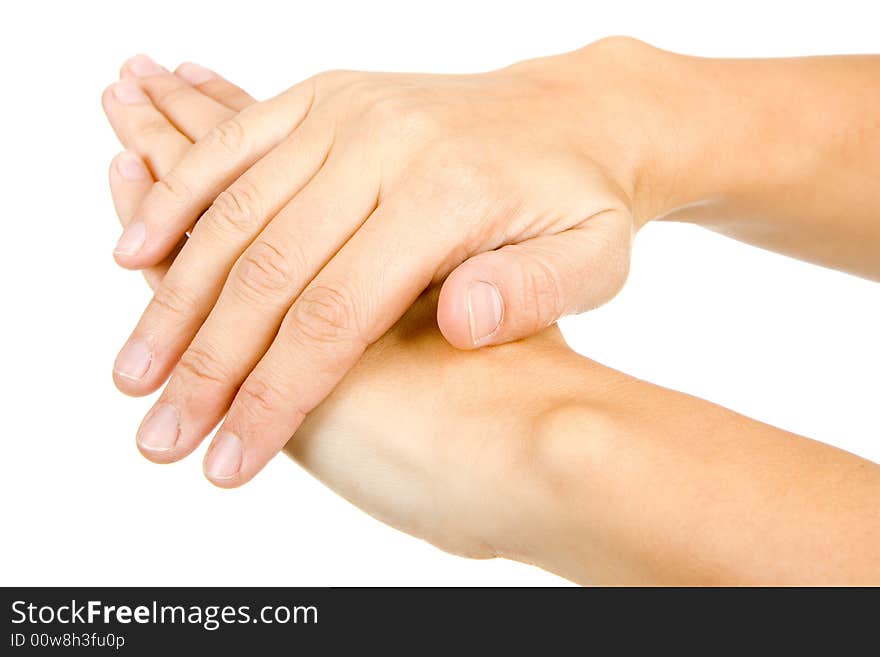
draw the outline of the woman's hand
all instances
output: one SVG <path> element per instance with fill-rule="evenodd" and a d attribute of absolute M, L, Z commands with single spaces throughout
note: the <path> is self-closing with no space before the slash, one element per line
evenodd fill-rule
<path fill-rule="evenodd" d="M 525 479 L 514 485 L 509 472 L 528 451 L 526 437 L 535 418 L 555 403 L 559 393 L 552 384 L 542 393 L 512 386 L 505 368 L 516 367 L 521 372 L 550 367 L 568 370 L 566 359 L 571 356 L 556 327 L 499 351 L 471 355 L 448 347 L 433 324 L 437 289 L 421 298 L 397 325 L 375 344 L 331 396 L 309 418 L 285 451 L 328 485 L 374 516 L 450 551 L 475 557 L 497 556 L 508 536 L 525 517 L 521 504 L 533 494 Z M 110 166 L 110 190 L 123 227 L 152 185 L 152 172 L 160 175 L 178 162 L 193 138 L 208 131 L 238 106 L 247 106 L 254 101 L 237 87 L 196 65 L 184 64 L 173 74 L 156 70 L 143 83 L 149 97 L 140 97 L 130 79 L 151 63 L 138 56 L 123 65 L 120 82 L 108 88 L 103 100 L 107 114 L 127 150 L 115 157 Z M 151 289 L 160 284 L 175 254 L 145 272 Z M 400 405 L 398 395 L 405 387 L 413 393 L 407 405 Z M 152 436 L 140 434 L 138 445 L 150 440 Z"/>
<path fill-rule="evenodd" d="M 477 557 L 504 556 L 534 563 L 584 583 L 825 583 L 868 583 L 880 581 L 880 563 L 875 547 L 880 539 L 880 468 L 845 452 L 774 429 L 703 401 L 639 381 L 573 354 L 553 327 L 528 340 L 471 353 L 450 349 L 433 324 L 436 291 L 421 298 L 402 320 L 372 346 L 326 401 L 312 413 L 285 450 L 324 482 L 379 519 L 454 552 Z M 152 164 L 174 161 L 176 139 L 156 108 L 141 107 L 134 114 L 107 107 L 130 149 L 124 166 L 142 157 Z M 197 89 L 182 89 L 163 98 L 163 108 L 181 125 L 194 132 L 211 129 L 210 98 L 250 100 L 243 92 L 213 75 L 206 83 L 203 72 Z M 134 208 L 149 186 L 143 174 L 127 178 L 111 168 L 111 184 L 118 209 Z M 192 101 L 186 113 L 178 103 Z"/>
<path fill-rule="evenodd" d="M 170 255 L 188 230 L 193 230 L 118 358 L 115 369 L 118 388 L 130 394 L 147 394 L 172 377 L 140 430 L 155 439 L 140 445 L 150 459 L 166 462 L 186 456 L 226 414 L 206 461 L 206 474 L 216 485 L 236 486 L 250 479 L 286 442 L 305 417 L 324 399 L 370 344 L 386 332 L 429 285 L 445 279 L 438 308 L 438 325 L 451 344 L 465 349 L 529 336 L 566 313 L 589 309 L 613 297 L 625 280 L 633 231 L 634 185 L 645 161 L 640 146 L 649 143 L 648 101 L 639 66 L 646 47 L 612 39 L 569 55 L 528 62 L 487 74 L 459 76 L 367 74 L 342 71 L 319 75 L 266 102 L 254 104 L 208 133 L 152 188 L 122 236 L 115 256 L 121 265 L 133 268 L 152 267 Z M 140 81 L 147 87 L 155 82 L 149 74 Z"/>

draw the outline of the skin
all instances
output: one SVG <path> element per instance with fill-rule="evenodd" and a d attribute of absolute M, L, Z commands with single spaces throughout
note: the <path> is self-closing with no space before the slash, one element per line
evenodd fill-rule
<path fill-rule="evenodd" d="M 114 375 L 118 388 L 133 395 L 153 392 L 171 373 L 166 387 L 140 429 L 141 449 L 158 461 L 176 460 L 191 452 L 217 423 L 223 420 L 206 463 L 206 474 L 221 487 L 246 482 L 282 447 L 307 414 L 331 391 L 368 345 L 381 337 L 428 286 L 445 278 L 439 320 L 445 334 L 460 348 L 496 341 L 521 337 L 548 325 L 563 312 L 588 309 L 610 298 L 624 283 L 633 228 L 619 167 L 634 168 L 620 157 L 619 135 L 597 130 L 588 143 L 582 126 L 609 123 L 604 116 L 618 108 L 591 105 L 587 115 L 559 98 L 575 85 L 556 60 L 472 76 L 383 75 L 336 72 L 313 78 L 268 101 L 252 105 L 206 134 L 147 194 L 124 233 L 116 261 L 133 268 L 157 265 L 180 242 L 183 232 L 198 221 L 117 360 Z M 590 279 L 590 293 L 576 298 L 533 281 L 550 276 L 561 285 Z M 139 80 L 147 91 L 170 75 L 156 69 Z M 495 323 L 468 314 L 480 304 L 499 317 Z M 144 238 L 138 251 L 131 246 L 132 233 Z M 596 55 L 610 61 L 614 54 L 605 50 Z M 593 159 L 605 152 L 608 165 Z"/>
<path fill-rule="evenodd" d="M 707 402 L 626 376 L 573 353 L 553 326 L 525 340 L 471 352 L 451 348 L 434 323 L 438 289 L 425 293 L 395 326 L 371 346 L 330 396 L 308 418 L 284 450 L 334 490 L 381 520 L 455 553 L 481 558 L 500 556 L 536 564 L 582 583 L 649 584 L 880 584 L 880 467 L 845 452 L 754 421 Z M 154 97 L 156 106 L 107 108 L 128 150 L 113 160 L 110 186 L 123 226 L 151 187 L 150 167 L 142 166 L 143 177 L 121 176 L 120 167 L 131 173 L 137 163 L 174 162 L 175 129 L 162 115 L 175 116 L 175 125 L 194 133 L 210 128 L 209 99 L 237 98 L 250 102 L 244 93 L 215 75 L 201 85 Z M 150 285 L 157 286 L 168 269 L 167 262 L 147 272 Z M 407 390 L 407 404 L 400 404 L 400 389 Z"/>
<path fill-rule="evenodd" d="M 530 61 L 482 75 L 442 76 L 333 72 L 316 76 L 265 102 L 210 110 L 212 129 L 186 135 L 196 142 L 164 171 L 134 211 L 116 252 L 117 262 L 132 269 L 171 264 L 115 365 L 115 383 L 127 394 L 147 394 L 169 381 L 139 430 L 141 451 L 158 463 L 184 458 L 222 420 L 205 464 L 206 475 L 219 486 L 237 486 L 248 480 L 272 457 L 371 344 L 387 331 L 426 288 L 443 281 L 436 315 L 441 332 L 451 344 L 464 350 L 533 335 L 563 314 L 592 308 L 614 295 L 625 282 L 633 233 L 650 218 L 701 222 L 734 237 L 865 276 L 878 278 L 878 128 L 877 57 L 841 57 L 757 61 L 708 60 L 665 53 L 629 39 L 613 38 L 569 54 Z M 153 97 L 172 93 L 174 76 L 142 57 L 132 86 Z"/>

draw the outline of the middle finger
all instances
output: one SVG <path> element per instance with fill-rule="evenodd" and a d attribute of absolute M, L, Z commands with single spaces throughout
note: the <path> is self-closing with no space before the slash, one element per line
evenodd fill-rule
<path fill-rule="evenodd" d="M 254 238 L 291 197 L 297 194 L 324 164 L 333 139 L 333 124 L 331 120 L 315 116 L 260 160 L 218 197 L 198 222 L 119 355 L 113 378 L 121 392 L 137 395 L 146 394 L 158 388 L 181 356 L 212 308 L 234 263 Z"/>
<path fill-rule="evenodd" d="M 193 450 L 223 416 L 239 387 L 270 345 L 289 307 L 309 282 L 375 208 L 379 184 L 377 175 L 366 177 L 358 159 L 341 154 L 325 166 L 300 194 L 295 197 L 263 231 L 236 263 L 213 310 L 176 366 L 169 382 L 153 409 L 147 415 L 138 434 L 138 442 L 144 455 L 164 461 L 181 458 Z M 346 184 L 350 185 L 347 193 L 339 194 Z M 351 188 L 352 180 L 360 181 Z"/>

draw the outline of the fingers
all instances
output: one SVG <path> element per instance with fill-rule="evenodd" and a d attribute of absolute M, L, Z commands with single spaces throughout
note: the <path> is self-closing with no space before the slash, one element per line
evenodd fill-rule
<path fill-rule="evenodd" d="M 193 145 L 186 154 L 151 190 L 145 199 L 137 216 L 123 233 L 114 253 L 118 263 L 127 268 L 137 269 L 152 265 L 162 260 L 214 199 L 256 161 L 295 129 L 308 113 L 313 97 L 313 85 L 308 81 L 271 100 L 253 105 L 215 127 L 204 137 Z"/>
<path fill-rule="evenodd" d="M 119 355 L 114 370 L 114 379 L 118 388 L 127 394 L 142 395 L 155 390 L 164 380 L 190 343 L 214 305 L 232 266 L 272 217 L 308 183 L 325 161 L 332 139 L 332 124 L 316 118 L 268 154 L 218 197 L 197 224 Z M 304 218 L 315 224 L 322 217 L 313 215 Z M 338 195 L 338 188 L 329 193 L 330 200 Z"/>
<path fill-rule="evenodd" d="M 353 159 L 343 159 L 351 170 L 333 167 L 332 162 L 298 195 L 286 207 L 246 250 L 234 267 L 213 310 L 177 364 L 167 386 L 141 428 L 138 439 L 141 451 L 150 458 L 165 461 L 181 458 L 193 450 L 224 415 L 239 387 L 268 348 L 291 304 L 307 284 L 374 209 L 379 180 L 339 196 L 338 190 L 358 179 L 351 174 L 362 172 Z M 156 414 L 173 416 L 177 423 L 164 426 L 154 421 Z"/>
<path fill-rule="evenodd" d="M 125 78 L 109 86 L 102 95 L 102 104 L 109 121 L 120 141 L 126 148 L 142 155 L 154 175 L 158 177 L 167 174 L 191 147 L 191 143 L 187 137 L 180 133 L 152 103 L 135 79 Z"/>
<path fill-rule="evenodd" d="M 214 484 L 224 487 L 238 486 L 250 479 L 284 446 L 305 416 L 324 399 L 359 358 L 367 346 L 386 332 L 430 283 L 438 264 L 455 249 L 451 241 L 438 235 L 420 235 L 411 243 L 402 241 L 417 207 L 385 201 L 293 303 L 269 349 L 240 388 L 229 411 L 206 456 L 204 467 L 206 475 Z"/>
<path fill-rule="evenodd" d="M 187 62 L 180 65 L 175 71 L 175 75 L 184 80 L 202 93 L 236 112 L 240 111 L 254 103 L 255 99 L 238 87 L 224 79 L 212 71 L 195 63 Z"/>
<path fill-rule="evenodd" d="M 474 256 L 460 265 L 448 276 L 441 289 L 437 313 L 438 326 L 449 343 L 458 348 L 469 349 L 512 341 L 532 335 L 565 315 L 589 310 L 611 299 L 624 284 L 628 271 L 632 221 L 621 212 L 609 210 L 590 219 L 580 226 L 555 235 L 543 236 Z"/>
<path fill-rule="evenodd" d="M 126 150 L 114 157 L 111 163 L 109 171 L 109 181 L 113 203 L 122 226 L 128 225 L 142 199 L 146 195 L 153 183 L 153 179 L 145 164 L 139 155 L 132 151 Z"/>
<path fill-rule="evenodd" d="M 108 105 L 116 133 L 123 137 L 125 146 L 139 147 L 141 151 L 129 150 L 117 156 L 110 165 L 109 179 L 112 198 L 123 228 L 129 224 L 139 206 L 151 188 L 154 180 L 144 160 L 151 161 L 156 175 L 163 176 L 182 155 L 182 148 L 188 148 L 190 144 L 188 140 L 170 138 L 157 140 L 152 138 L 158 125 L 163 132 L 175 126 L 162 124 L 160 115 L 149 121 L 143 121 L 144 113 L 140 110 L 134 113 Z M 160 112 L 184 116 L 181 125 L 191 139 L 203 135 L 220 122 L 233 115 L 234 110 L 218 103 L 176 78 L 144 56 L 135 56 L 122 65 L 122 77 L 142 79 L 156 100 L 161 103 Z M 168 270 L 174 254 L 158 265 L 144 270 L 144 275 L 151 289 L 155 289 Z M 244 92 L 224 80 L 218 78 L 212 86 L 214 93 L 223 93 L 232 97 L 249 98 Z M 174 93 L 167 91 L 181 86 L 188 88 L 184 91 Z M 166 78 L 172 78 L 170 85 Z"/>
<path fill-rule="evenodd" d="M 131 151 L 124 151 L 112 159 L 109 170 L 109 182 L 111 194 L 118 218 L 123 228 L 127 225 L 141 201 L 153 184 L 153 179 L 144 162 L 137 154 Z M 158 265 L 143 270 L 144 277 L 151 289 L 155 289 L 166 273 L 170 265 L 170 261 L 166 260 Z"/>
<path fill-rule="evenodd" d="M 120 73 L 124 80 L 136 80 L 140 87 L 148 96 L 157 110 L 175 127 L 190 140 L 194 141 L 203 138 L 212 128 L 235 115 L 235 111 L 199 91 L 182 78 L 171 73 L 154 62 L 145 55 L 137 55 L 124 63 Z"/>

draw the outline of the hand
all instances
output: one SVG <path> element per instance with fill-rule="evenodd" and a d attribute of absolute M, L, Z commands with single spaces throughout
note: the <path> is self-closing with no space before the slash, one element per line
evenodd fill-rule
<path fill-rule="evenodd" d="M 312 413 L 285 451 L 319 479 L 361 508 L 397 528 L 430 541 L 448 551 L 481 559 L 506 553 L 507 534 L 513 532 L 518 513 L 513 501 L 526 499 L 532 494 L 521 472 L 518 483 L 501 495 L 496 484 L 513 480 L 508 470 L 523 459 L 529 425 L 556 400 L 553 395 L 545 398 L 528 387 L 515 387 L 506 372 L 510 368 L 553 367 L 558 385 L 562 371 L 570 371 L 569 351 L 555 326 L 501 350 L 470 356 L 445 344 L 431 321 L 438 297 L 438 289 L 422 297 L 391 331 L 374 344 L 328 399 Z M 190 63 L 180 66 L 173 76 L 165 71 L 144 81 L 149 100 L 139 97 L 130 72 L 150 63 L 137 56 L 123 66 L 120 81 L 104 94 L 104 107 L 126 150 L 112 160 L 109 187 L 123 227 L 152 185 L 150 171 L 163 172 L 174 166 L 188 147 L 190 139 L 210 131 L 226 108 L 254 103 L 250 96 L 222 78 Z M 173 253 L 160 265 L 145 271 L 150 288 L 157 288 L 174 258 Z M 399 403 L 399 391 L 404 388 L 413 393 L 405 406 Z M 492 518 L 498 535 L 486 533 L 486 518 Z M 120 104 L 116 94 L 139 101 Z M 438 392 L 444 391 L 441 413 L 437 407 Z M 479 412 L 467 411 L 479 396 Z M 485 502 L 484 509 L 473 506 L 474 499 Z M 461 508 L 472 508 L 472 514 L 461 514 Z"/>
<path fill-rule="evenodd" d="M 206 474 L 216 485 L 235 486 L 247 481 L 272 457 L 373 341 L 377 340 L 430 284 L 446 279 L 440 297 L 437 323 L 454 346 L 470 348 L 519 338 L 551 323 L 562 314 L 592 308 L 614 295 L 625 279 L 633 230 L 634 184 L 643 162 L 636 144 L 649 143 L 643 86 L 636 64 L 642 47 L 612 39 L 570 55 L 522 64 L 489 74 L 465 76 L 370 75 L 343 71 L 317 76 L 264 103 L 253 105 L 207 134 L 151 190 L 121 238 L 115 257 L 132 269 L 151 266 L 167 258 L 188 228 L 194 229 L 117 360 L 115 383 L 131 395 L 152 392 L 174 370 L 164 391 L 140 428 L 141 450 L 152 460 L 167 462 L 187 455 L 229 410 L 206 459 Z"/>
<path fill-rule="evenodd" d="M 449 348 L 432 324 L 436 293 L 423 296 L 395 327 L 374 344 L 324 403 L 309 416 L 286 450 L 320 479 L 372 515 L 451 551 L 476 557 L 504 556 L 537 564 L 584 583 L 864 583 L 877 581 L 880 571 L 874 547 L 880 534 L 875 504 L 880 491 L 880 468 L 846 453 L 757 423 L 708 403 L 642 382 L 577 356 L 566 347 L 557 329 L 551 328 L 530 339 L 471 354 Z M 151 162 L 173 160 L 173 139 L 153 140 L 132 130 L 142 156 Z M 147 186 L 118 178 L 111 169 L 111 182 L 117 207 L 135 207 Z M 210 121 L 198 102 L 176 120 L 196 131 L 209 129 Z M 244 93 L 216 77 L 199 88 L 217 100 Z M 167 98 L 165 108 L 173 114 L 181 100 L 199 98 L 185 90 Z"/>
<path fill-rule="evenodd" d="M 572 353 L 554 326 L 530 338 L 476 353 L 451 349 L 433 325 L 436 290 L 423 296 L 389 332 L 371 346 L 334 391 L 306 420 L 284 451 L 328 486 L 376 518 L 453 553 L 475 558 L 504 557 L 532 563 L 584 584 L 864 584 L 878 581 L 876 500 L 880 490 L 880 468 L 844 452 L 767 427 L 700 400 L 639 381 Z"/>

